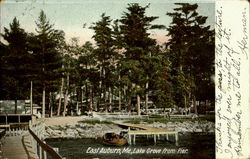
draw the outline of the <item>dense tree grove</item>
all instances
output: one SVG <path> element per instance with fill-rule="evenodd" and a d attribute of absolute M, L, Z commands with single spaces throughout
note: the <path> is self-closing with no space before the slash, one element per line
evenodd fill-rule
<path fill-rule="evenodd" d="M 103 111 L 107 112 L 124 111 L 130 113 L 147 114 L 150 108 L 163 108 L 164 112 L 168 108 L 174 108 L 178 110 L 191 108 L 195 114 L 204 111 L 204 107 L 214 106 L 214 84 L 212 78 L 214 71 L 214 31 L 210 29 L 210 26 L 206 26 L 206 17 L 199 15 L 197 11 L 198 4 L 178 3 L 173 12 L 167 12 L 167 16 L 173 17 L 170 26 L 156 25 L 152 23 L 159 17 L 147 16 L 146 12 L 150 5 L 143 7 L 136 3 L 128 5 L 127 9 L 119 19 L 114 20 L 103 13 L 98 20 L 89 27 L 94 31 L 93 37 L 95 44 L 87 42 L 80 46 L 77 38 L 72 38 L 68 45 L 65 41 L 63 31 L 55 29 L 42 10 L 36 22 L 36 33 L 27 33 L 21 26 L 15 17 L 8 28 L 4 28 L 4 32 L 1 36 L 6 40 L 8 44 L 0 43 L 0 69 L 1 73 L 0 78 L 0 100 L 11 100 L 30 99 L 30 84 L 33 84 L 32 94 L 34 102 L 42 107 L 42 118 L 46 115 L 68 115 L 73 113 L 80 114 L 86 111 Z M 164 45 L 160 45 L 151 36 L 150 30 L 155 29 L 166 29 L 166 35 L 171 38 Z"/>

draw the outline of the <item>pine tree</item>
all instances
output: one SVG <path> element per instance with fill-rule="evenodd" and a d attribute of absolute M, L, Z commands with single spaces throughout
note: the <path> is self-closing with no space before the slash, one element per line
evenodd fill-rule
<path fill-rule="evenodd" d="M 31 58 L 29 53 L 28 55 L 27 46 L 27 33 L 20 26 L 19 21 L 15 18 L 14 18 L 12 23 L 10 23 L 9 28 L 4 28 L 4 34 L 2 34 L 3 37 L 8 43 L 7 47 L 3 47 L 5 54 L 2 55 L 1 62 L 1 67 L 3 76 L 2 77 L 1 82 L 3 86 L 3 92 L 5 95 L 5 99 L 15 100 L 15 114 L 17 109 L 16 107 L 18 98 L 19 99 L 28 99 L 29 95 L 29 90 L 26 88 L 29 88 L 28 83 L 29 85 L 29 73 L 30 65 L 29 61 Z"/>
<path fill-rule="evenodd" d="M 151 23 L 159 17 L 150 17 L 146 16 L 146 9 L 150 6 L 142 7 L 138 5 L 140 4 L 135 3 L 131 4 L 127 7 L 128 12 L 124 12 L 122 17 L 120 21 L 121 22 L 120 29 L 122 36 L 122 40 L 123 48 L 126 50 L 124 54 L 125 58 L 122 63 L 122 75 L 121 79 L 127 84 L 128 96 L 135 94 L 137 101 L 137 111 L 140 116 L 140 101 L 141 97 L 144 93 L 146 84 L 148 81 L 148 73 L 150 72 L 146 72 L 143 68 L 143 62 L 146 58 L 150 56 L 150 48 L 156 45 L 156 40 L 149 37 L 150 35 L 149 30 L 151 29 L 164 28 L 160 25 L 152 25 Z M 130 102 L 130 97 L 128 97 L 128 109 L 130 110 L 131 107 Z M 132 92 L 129 91 L 132 90 Z"/>
<path fill-rule="evenodd" d="M 101 78 L 100 85 L 102 92 L 104 96 L 104 106 L 106 110 L 107 111 L 112 109 L 111 104 L 111 98 L 109 98 L 109 107 L 107 106 L 106 99 L 106 92 L 110 93 L 109 94 L 109 97 L 111 97 L 111 87 L 113 87 L 113 81 L 112 79 L 114 70 L 114 66 L 115 64 L 113 58 L 115 54 L 114 49 L 114 41 L 112 37 L 113 34 L 111 26 L 111 21 L 110 17 L 103 14 L 101 15 L 101 20 L 93 24 L 92 29 L 93 29 L 95 33 L 93 37 L 96 42 L 97 47 L 95 50 L 96 57 L 100 64 L 98 66 L 100 73 Z"/>
<path fill-rule="evenodd" d="M 59 52 L 61 44 L 64 40 L 64 33 L 61 31 L 53 29 L 53 25 L 50 24 L 48 19 L 43 11 L 41 11 L 37 21 L 36 22 L 37 27 L 36 30 L 37 35 L 35 35 L 31 38 L 30 43 L 30 47 L 33 52 L 34 53 L 37 72 L 37 76 L 36 80 L 37 80 L 39 85 L 41 85 L 42 91 L 42 117 L 45 117 L 46 95 L 46 90 L 49 92 L 53 92 L 57 91 L 59 85 L 59 81 L 60 73 L 57 71 L 61 68 L 62 64 L 62 57 L 60 52 Z"/>
<path fill-rule="evenodd" d="M 98 89 L 97 90 L 97 86 L 99 81 L 99 74 L 96 67 L 96 58 L 94 53 L 94 49 L 92 45 L 88 40 L 84 45 L 80 47 L 79 57 L 77 61 L 77 71 L 79 76 L 78 85 L 80 86 L 81 90 L 81 99 L 82 111 L 86 110 L 93 111 L 93 106 L 94 100 L 93 102 L 94 94 Z M 86 109 L 84 109 L 82 101 L 86 101 Z"/>
<path fill-rule="evenodd" d="M 175 98 L 176 104 L 180 107 L 187 107 L 188 99 L 193 101 L 195 107 L 196 109 L 196 100 L 201 89 L 207 90 L 206 87 L 201 86 L 201 83 L 205 82 L 207 86 L 212 82 L 208 80 L 212 74 L 214 57 L 213 44 L 213 31 L 210 30 L 210 26 L 205 26 L 207 17 L 200 16 L 197 11 L 198 5 L 193 3 L 193 5 L 186 3 L 176 3 L 179 7 L 175 8 L 173 13 L 168 13 L 166 14 L 172 17 L 172 21 L 171 25 L 167 28 L 168 36 L 172 38 L 167 42 L 167 46 L 169 50 L 169 57 L 171 62 L 172 72 L 173 79 L 172 82 L 174 86 Z M 205 71 L 210 72 L 208 73 L 203 73 Z M 197 109 L 195 111 L 197 114 Z"/>

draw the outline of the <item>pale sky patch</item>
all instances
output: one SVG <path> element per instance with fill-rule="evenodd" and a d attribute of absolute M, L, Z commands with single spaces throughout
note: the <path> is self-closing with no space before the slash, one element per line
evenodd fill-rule
<path fill-rule="evenodd" d="M 35 21 L 38 19 L 39 13 L 43 9 L 51 24 L 54 24 L 55 29 L 63 30 L 65 34 L 66 41 L 69 42 L 71 38 L 75 37 L 79 38 L 80 45 L 87 41 L 95 42 L 92 38 L 94 32 L 90 29 L 88 29 L 93 23 L 99 21 L 101 18 L 101 14 L 104 13 L 112 19 L 120 19 L 124 12 L 127 12 L 126 8 L 128 3 L 134 2 L 138 2 L 141 6 L 145 6 L 150 3 L 150 7 L 146 11 L 147 16 L 158 16 L 159 18 L 153 22 L 155 24 L 159 24 L 169 26 L 172 19 L 165 14 L 168 12 L 173 12 L 173 8 L 175 8 L 174 2 L 178 2 L 179 1 L 159 0 L 83 0 L 20 0 L 17 1 L 13 0 L 4 0 L 0 8 L 0 30 L 3 34 L 3 28 L 5 27 L 9 28 L 9 25 L 15 16 L 20 21 L 21 27 L 25 29 L 25 31 L 30 32 L 34 32 L 36 27 Z M 212 28 L 214 28 L 214 22 L 215 6 L 213 1 L 195 0 L 191 1 L 182 1 L 180 2 L 198 3 L 198 13 L 204 16 L 208 16 L 207 25 L 211 25 Z M 153 30 L 151 37 L 155 38 L 159 43 L 163 43 L 169 38 L 164 35 L 168 34 L 166 30 Z M 87 25 L 84 29 L 83 26 L 86 23 Z"/>

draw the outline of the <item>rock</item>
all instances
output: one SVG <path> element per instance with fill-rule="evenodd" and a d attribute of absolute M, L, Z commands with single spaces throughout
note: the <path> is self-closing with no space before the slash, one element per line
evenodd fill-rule
<path fill-rule="evenodd" d="M 203 132 L 202 129 L 196 129 L 195 133 L 196 132 Z"/>

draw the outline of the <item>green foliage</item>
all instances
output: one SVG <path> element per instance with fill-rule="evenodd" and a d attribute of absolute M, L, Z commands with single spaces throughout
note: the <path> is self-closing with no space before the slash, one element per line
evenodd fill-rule
<path fill-rule="evenodd" d="M 2 35 L 9 45 L 0 44 L 0 55 L 1 59 L 0 68 L 3 73 L 0 77 L 1 83 L 1 99 L 25 98 L 29 99 L 29 84 L 32 79 L 34 87 L 33 92 L 36 103 L 40 103 L 43 88 L 50 92 L 58 92 L 62 76 L 63 78 L 70 77 L 64 87 L 71 96 L 72 103 L 79 101 L 86 101 L 86 105 L 93 99 L 95 103 L 102 104 L 107 102 L 106 92 L 122 99 L 121 103 L 125 103 L 130 111 L 132 98 L 138 95 L 143 103 L 146 99 L 147 95 L 158 108 L 164 108 L 188 105 L 194 96 L 199 100 L 214 100 L 214 84 L 211 79 L 214 72 L 214 33 L 206 23 L 207 17 L 201 16 L 197 13 L 198 4 L 191 5 L 187 3 L 177 3 L 177 7 L 170 13 L 166 14 L 172 18 L 172 23 L 167 28 L 167 36 L 171 38 L 166 44 L 166 48 L 162 48 L 151 36 L 150 30 L 155 29 L 166 29 L 161 25 L 155 25 L 153 24 L 158 17 L 152 16 L 148 16 L 146 12 L 150 5 L 143 7 L 136 3 L 128 4 L 127 10 L 122 15 L 120 19 L 112 20 L 109 16 L 102 14 L 99 21 L 93 23 L 90 28 L 94 31 L 93 39 L 95 40 L 95 46 L 88 42 L 80 46 L 77 38 L 72 38 L 71 44 L 66 44 L 63 31 L 54 29 L 54 27 L 49 21 L 42 10 L 36 22 L 36 33 L 26 33 L 20 26 L 18 21 L 15 17 L 8 30 L 4 27 L 4 34 Z"/>
<path fill-rule="evenodd" d="M 1 75 L 2 79 L 0 80 L 4 81 L 1 88 L 2 88 L 3 92 L 1 94 L 1 99 L 27 99 L 28 95 L 28 90 L 26 89 L 28 86 L 26 81 L 29 80 L 30 68 L 31 64 L 30 66 L 29 62 L 31 58 L 30 54 L 28 54 L 27 43 L 27 39 L 28 35 L 20 26 L 19 21 L 15 18 L 14 18 L 12 23 L 10 23 L 9 28 L 4 28 L 4 34 L 2 34 L 3 38 L 8 42 L 7 46 L 2 45 L 1 47 L 2 51 L 1 60 L 1 70 L 3 74 Z"/>
<path fill-rule="evenodd" d="M 111 90 L 107 88 L 114 88 L 117 83 L 118 74 L 116 70 L 117 64 L 117 53 L 114 49 L 119 48 L 114 45 L 118 43 L 116 43 L 113 37 L 114 33 L 112 29 L 111 24 L 112 21 L 109 16 L 103 15 L 102 13 L 101 18 L 98 22 L 94 23 L 91 29 L 93 29 L 95 33 L 93 37 L 95 39 L 97 46 L 94 50 L 94 55 L 96 59 L 96 61 L 98 61 L 96 65 L 97 67 L 97 71 L 93 80 L 94 83 L 95 81 L 96 88 L 100 90 L 96 93 L 98 93 L 100 98 L 103 98 L 98 100 L 104 100 L 105 108 L 107 111 L 106 100 L 106 92 L 110 92 L 108 93 L 111 94 Z M 117 33 L 116 34 L 118 37 Z"/>
<path fill-rule="evenodd" d="M 192 96 L 196 96 L 196 99 L 203 100 L 208 99 L 213 100 L 214 90 L 208 97 L 208 94 L 204 92 L 208 89 L 210 90 L 214 89 L 213 84 L 211 80 L 211 76 L 213 75 L 214 69 L 213 63 L 214 59 L 214 32 L 210 30 L 210 26 L 205 26 L 206 18 L 208 17 L 200 16 L 197 11 L 198 5 L 193 3 L 193 5 L 186 3 L 176 3 L 179 7 L 175 8 L 174 12 L 166 14 L 172 17 L 172 21 L 171 25 L 167 28 L 168 34 L 171 38 L 166 44 L 167 48 L 169 49 L 168 56 L 170 60 L 172 69 L 171 76 L 173 77 L 172 82 L 175 94 L 174 95 L 174 99 L 177 105 L 183 107 L 185 103 L 184 98 L 189 96 L 188 100 L 191 100 Z M 203 97 L 199 96 L 202 94 Z M 188 101 L 185 102 L 189 103 Z"/>
<path fill-rule="evenodd" d="M 128 90 L 127 94 L 131 95 L 132 94 L 136 94 L 141 96 L 146 94 L 149 90 L 145 88 L 146 83 L 153 82 L 150 81 L 151 77 L 155 75 L 154 69 L 157 64 L 154 60 L 154 55 L 151 55 L 153 51 L 155 55 L 158 50 L 155 52 L 153 50 L 156 46 L 156 40 L 151 38 L 150 35 L 149 30 L 154 29 L 160 29 L 164 27 L 160 25 L 154 25 L 151 23 L 159 17 L 151 16 L 146 16 L 146 10 L 149 6 L 142 7 L 136 3 L 132 3 L 134 4 L 129 4 L 127 8 L 127 12 L 124 12 L 122 18 L 121 16 L 120 23 L 121 43 L 125 49 L 124 54 L 124 58 L 121 63 L 121 76 L 122 82 L 128 86 Z M 132 87 L 134 83 L 135 87 Z"/>
<path fill-rule="evenodd" d="M 59 30 L 53 29 L 53 25 L 51 25 L 44 12 L 42 10 L 36 22 L 36 34 L 30 34 L 29 39 L 29 50 L 32 54 L 33 58 L 32 64 L 33 64 L 32 68 L 34 69 L 34 78 L 33 76 L 34 84 L 34 95 L 38 95 L 34 97 L 36 102 L 40 103 L 42 94 L 42 90 L 44 89 L 49 92 L 54 92 L 58 91 L 60 84 L 60 77 L 62 76 L 61 72 L 62 64 L 62 51 L 64 44 L 64 32 Z M 49 100 L 48 98 L 45 100 Z"/>

